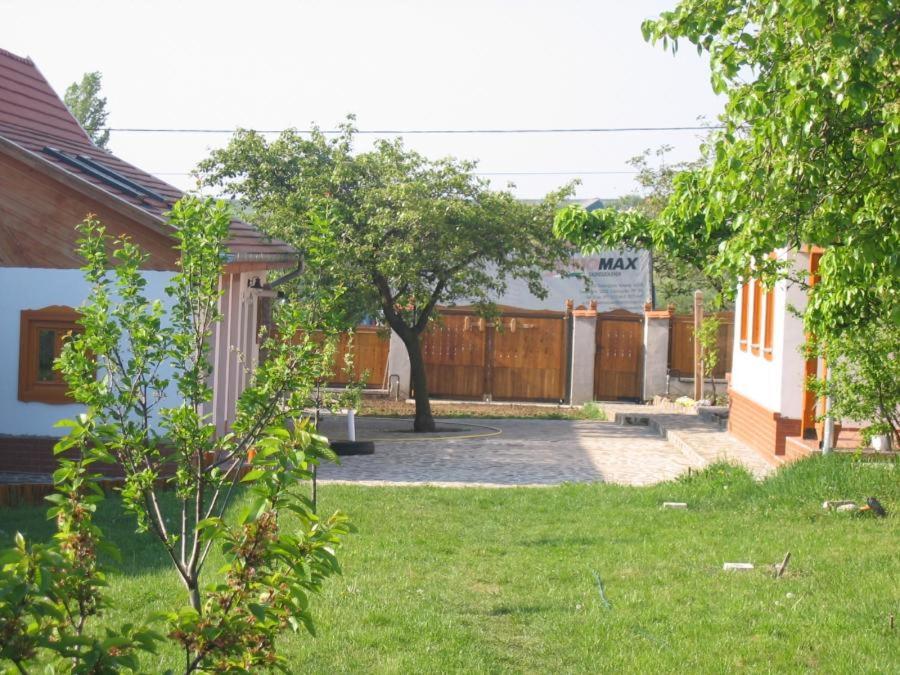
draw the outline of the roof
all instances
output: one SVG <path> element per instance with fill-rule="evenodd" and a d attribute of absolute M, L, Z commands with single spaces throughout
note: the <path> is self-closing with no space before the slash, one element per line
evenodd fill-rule
<path fill-rule="evenodd" d="M 179 189 L 128 163 L 94 144 L 32 61 L 0 48 L 0 137 L 29 155 L 29 163 L 52 171 L 70 183 L 73 177 L 99 194 L 119 201 L 133 212 L 147 216 L 167 228 L 165 214 L 183 194 Z M 296 261 L 296 252 L 287 244 L 267 237 L 253 226 L 235 218 L 231 223 L 228 245 L 233 263 L 282 263 Z"/>

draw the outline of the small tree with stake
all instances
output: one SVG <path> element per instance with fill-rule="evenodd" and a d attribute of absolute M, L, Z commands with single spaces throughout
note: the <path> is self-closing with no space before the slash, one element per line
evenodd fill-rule
<path fill-rule="evenodd" d="M 370 152 L 352 153 L 353 127 L 347 123 L 339 136 L 330 139 L 316 129 L 308 138 L 290 130 L 271 143 L 253 131 L 240 131 L 225 149 L 215 151 L 200 167 L 207 184 L 220 187 L 252 208 L 256 218 L 269 233 L 293 244 L 304 255 L 306 274 L 325 286 L 344 287 L 348 319 L 379 314 L 402 340 L 409 355 L 416 408 L 415 431 L 434 430 L 421 339 L 439 305 L 463 301 L 490 306 L 490 299 L 504 292 L 508 278 L 524 279 L 534 294 L 545 296 L 541 275 L 569 260 L 571 248 L 551 235 L 552 218 L 558 202 L 571 191 L 569 187 L 551 195 L 538 205 L 517 201 L 511 193 L 490 190 L 486 182 L 473 174 L 475 164 L 450 158 L 434 161 L 405 148 L 400 140 L 378 141 Z"/>
<path fill-rule="evenodd" d="M 136 519 L 139 530 L 157 539 L 186 590 L 187 608 L 164 613 L 165 633 L 183 649 L 185 672 L 251 671 L 281 663 L 274 642 L 284 627 L 312 629 L 308 596 L 339 569 L 333 550 L 350 528 L 344 514 L 319 519 L 303 488 L 321 458 L 334 458 L 327 444 L 304 415 L 325 353 L 305 329 L 308 307 L 290 300 L 278 304 L 273 313 L 274 330 L 262 339 L 266 360 L 257 366 L 239 400 L 230 432 L 218 437 L 206 409 L 211 401 L 209 347 L 214 326 L 220 320 L 218 280 L 221 275 L 230 215 L 224 204 L 187 197 L 174 205 L 169 218 L 179 240 L 181 269 L 168 286 L 172 309 L 145 297 L 146 282 L 140 271 L 147 255 L 127 239 L 110 240 L 96 219 L 82 223 L 80 249 L 92 294 L 81 309 L 83 330 L 68 341 L 59 363 L 75 399 L 87 406 L 87 414 L 64 423 L 71 430 L 56 448 L 77 455 L 54 475 L 61 490 L 55 499 L 61 541 L 49 552 L 20 543 L 5 570 L 17 594 L 0 596 L 0 634 L 27 646 L 24 659 L 50 649 L 70 658 L 76 672 L 110 672 L 116 665 L 97 656 L 103 645 L 82 636 L 83 623 L 102 605 L 96 567 L 83 567 L 95 558 L 99 534 L 87 516 L 100 492 L 87 468 L 97 461 L 115 464 L 123 472 L 122 504 Z M 125 626 L 110 646 L 112 655 L 127 658 L 161 637 Z M 215 582 L 201 584 L 211 547 L 220 545 L 228 563 Z M 45 567 L 52 581 L 74 569 L 84 581 L 71 588 L 62 582 L 34 583 L 36 571 Z M 241 484 L 250 492 L 249 504 L 234 515 L 229 510 Z M 47 639 L 28 642 L 34 622 L 50 626 Z M 74 544 L 67 544 L 74 530 L 82 554 L 69 562 Z M 162 488 L 173 489 L 175 500 L 160 498 Z M 100 664 L 88 669 L 89 658 Z"/>

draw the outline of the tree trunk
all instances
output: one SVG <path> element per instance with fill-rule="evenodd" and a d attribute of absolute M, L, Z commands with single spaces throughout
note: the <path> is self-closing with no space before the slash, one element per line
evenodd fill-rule
<path fill-rule="evenodd" d="M 414 432 L 432 432 L 436 429 L 431 410 L 424 363 L 421 348 L 420 334 L 411 331 L 402 337 L 409 356 L 411 373 L 411 383 L 413 388 L 416 407 L 414 425 Z"/>

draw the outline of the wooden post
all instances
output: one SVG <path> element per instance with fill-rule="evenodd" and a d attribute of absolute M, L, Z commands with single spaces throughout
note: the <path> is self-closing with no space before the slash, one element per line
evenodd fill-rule
<path fill-rule="evenodd" d="M 703 399 L 703 371 L 702 360 L 703 356 L 699 337 L 701 324 L 703 320 L 703 293 L 698 289 L 694 294 L 694 392 L 693 399 L 698 400 Z"/>

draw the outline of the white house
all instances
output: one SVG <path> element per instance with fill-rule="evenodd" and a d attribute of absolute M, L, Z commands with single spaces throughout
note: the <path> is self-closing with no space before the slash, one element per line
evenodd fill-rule
<path fill-rule="evenodd" d="M 736 304 L 733 358 L 731 370 L 729 432 L 761 452 L 791 460 L 818 450 L 823 439 L 823 425 L 815 419 L 824 413 L 824 402 L 807 390 L 806 384 L 810 377 L 823 377 L 825 365 L 821 359 L 806 359 L 802 350 L 806 337 L 801 315 L 806 305 L 806 292 L 799 284 L 786 280 L 779 281 L 769 292 L 757 280 L 750 280 L 740 287 Z M 782 250 L 775 253 L 779 259 L 792 262 L 796 278 L 806 278 L 809 285 L 815 284 L 821 248 L 805 247 L 801 250 Z M 836 445 L 853 445 L 858 438 L 859 424 L 845 422 L 836 437 Z"/>
<path fill-rule="evenodd" d="M 165 300 L 163 289 L 176 268 L 173 232 L 164 215 L 182 192 L 93 144 L 31 60 L 0 50 L 0 317 L 0 426 L 0 471 L 45 471 L 55 433 L 53 422 L 79 411 L 67 395 L 66 386 L 52 367 L 66 333 L 75 326 L 76 309 L 89 294 L 75 250 L 77 235 L 74 226 L 92 212 L 112 235 L 127 235 L 150 254 L 144 272 L 150 296 Z M 297 254 L 284 243 L 269 240 L 248 224 L 236 220 L 231 223 L 228 264 L 221 279 L 223 320 L 214 336 L 213 417 L 220 431 L 226 429 L 248 373 L 239 360 L 242 353 L 252 362 L 256 354 L 258 282 L 270 269 L 296 267 Z"/>

